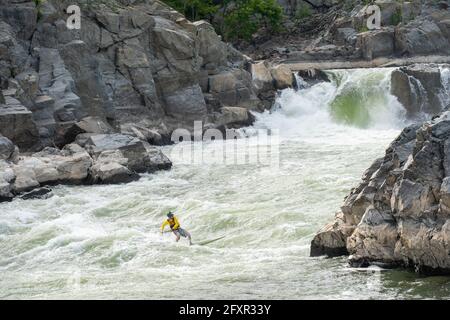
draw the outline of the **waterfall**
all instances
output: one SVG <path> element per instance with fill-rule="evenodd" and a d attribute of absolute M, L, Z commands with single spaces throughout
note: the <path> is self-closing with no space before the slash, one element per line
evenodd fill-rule
<path fill-rule="evenodd" d="M 300 86 L 298 90 L 287 89 L 280 94 L 272 111 L 259 116 L 257 126 L 273 128 L 280 128 L 281 133 L 295 134 L 307 134 L 318 131 L 329 132 L 335 131 L 344 126 L 359 129 L 400 128 L 405 125 L 405 110 L 397 100 L 390 92 L 391 73 L 395 68 L 381 69 L 334 70 L 326 72 L 332 82 L 323 82 L 310 86 Z M 300 78 L 300 83 L 305 82 Z"/>

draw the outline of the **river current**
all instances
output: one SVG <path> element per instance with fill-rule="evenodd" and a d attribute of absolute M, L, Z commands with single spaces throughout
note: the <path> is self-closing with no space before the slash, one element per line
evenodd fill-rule
<path fill-rule="evenodd" d="M 333 81 L 295 90 L 287 89 L 281 93 L 272 111 L 257 115 L 255 126 L 241 130 L 249 138 L 227 141 L 196 142 L 162 147 L 174 164 L 172 170 L 145 175 L 139 181 L 122 185 L 86 186 L 56 186 L 50 199 L 25 201 L 18 199 L 0 205 L 0 299 L 67 299 L 367 299 L 450 298 L 450 279 L 446 277 L 421 277 L 406 270 L 356 269 L 348 267 L 346 258 L 309 258 L 310 241 L 317 231 L 331 220 L 351 188 L 357 185 L 365 169 L 378 158 L 406 124 L 402 107 L 389 93 L 391 69 L 370 69 L 366 70 L 334 71 L 329 74 Z M 267 152 L 267 140 L 259 139 L 258 130 L 271 129 L 278 143 L 270 147 L 271 161 L 245 161 L 235 165 L 218 161 L 216 155 L 231 145 L 237 153 L 260 154 Z M 204 245 L 189 246 L 184 238 L 176 244 L 172 233 L 160 234 L 159 227 L 168 210 L 175 210 L 182 226 L 192 234 L 194 243 L 225 236 L 220 240 Z M 198 163 L 191 163 L 181 156 L 180 148 L 201 155 L 203 159 Z"/>

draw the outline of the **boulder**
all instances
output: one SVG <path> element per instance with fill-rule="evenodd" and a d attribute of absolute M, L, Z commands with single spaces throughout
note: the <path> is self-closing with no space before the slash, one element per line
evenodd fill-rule
<path fill-rule="evenodd" d="M 0 159 L 0 202 L 9 200 L 13 198 L 13 185 L 14 181 L 16 178 L 15 174 L 12 168 L 11 169 L 11 164 L 5 161 Z"/>
<path fill-rule="evenodd" d="M 275 88 L 281 90 L 294 87 L 295 81 L 294 75 L 293 74 L 289 67 L 288 67 L 284 65 L 279 65 L 272 68 L 271 68 L 270 72 L 274 82 Z"/>
<path fill-rule="evenodd" d="M 43 188 L 38 188 L 28 192 L 26 192 L 20 195 L 20 198 L 24 200 L 30 200 L 41 199 L 41 200 L 50 198 L 52 195 L 52 191 L 50 188 L 46 187 L 41 187 Z"/>
<path fill-rule="evenodd" d="M 361 48 L 363 57 L 366 59 L 371 60 L 380 57 L 388 57 L 394 55 L 394 34 L 393 30 L 387 29 L 378 30 L 365 32 L 358 34 L 357 47 Z"/>
<path fill-rule="evenodd" d="M 227 56 L 227 47 L 225 43 L 221 41 L 219 37 L 216 33 L 212 25 L 203 20 L 192 23 L 195 27 L 196 33 L 196 41 L 198 45 L 199 54 L 203 59 L 203 65 L 210 65 L 212 64 L 216 67 L 226 64 Z"/>
<path fill-rule="evenodd" d="M 425 103 L 423 95 L 421 93 L 421 85 L 419 81 L 400 70 L 394 70 L 391 75 L 391 94 L 397 97 L 397 98 L 404 108 L 406 109 L 408 118 L 414 118 L 421 115 L 420 114 Z"/>
<path fill-rule="evenodd" d="M 411 118 L 420 116 L 424 113 L 432 115 L 439 113 L 444 107 L 442 97 L 446 91 L 441 76 L 441 72 L 439 66 L 429 65 L 417 64 L 412 66 L 402 67 L 397 70 L 393 71 L 391 78 L 391 93 L 398 98 L 399 102 L 404 106 L 407 111 L 407 115 Z"/>
<path fill-rule="evenodd" d="M 10 97 L 6 97 L 6 105 L 0 105 L 0 134 L 1 134 L 9 139 L 21 149 L 25 151 L 34 149 L 39 143 L 39 133 L 35 122 L 34 122 L 32 113 L 18 101 Z"/>
<path fill-rule="evenodd" d="M 215 124 L 219 126 L 223 125 L 227 127 L 239 127 L 248 126 L 252 125 L 256 118 L 251 114 L 249 110 L 245 108 L 235 107 L 222 107 L 219 114 L 216 115 L 216 119 Z"/>
<path fill-rule="evenodd" d="M 94 135 L 89 138 L 85 145 L 86 150 L 96 159 L 103 151 L 119 150 L 128 161 L 127 166 L 130 170 L 137 172 L 153 172 L 159 170 L 169 169 L 172 165 L 170 161 L 160 150 L 155 147 L 151 147 L 148 143 L 142 141 L 137 138 L 131 136 L 120 134 L 104 134 L 100 135 Z"/>
<path fill-rule="evenodd" d="M 87 133 L 98 134 L 106 134 L 113 133 L 115 130 L 107 123 L 103 119 L 99 117 L 93 116 L 95 117 L 86 117 L 77 122 L 70 127 L 65 133 L 64 139 L 66 143 L 71 143 L 75 140 L 78 135 Z"/>
<path fill-rule="evenodd" d="M 4 160 L 9 161 L 11 160 L 13 156 L 16 151 L 16 147 L 14 145 L 8 138 L 0 136 L 0 161 Z"/>
<path fill-rule="evenodd" d="M 406 25 L 401 25 L 396 28 L 395 33 L 395 52 L 400 55 L 406 55 L 410 56 L 415 55 L 444 54 L 447 55 L 450 51 L 450 44 L 447 38 L 443 35 L 441 30 L 435 22 L 425 19 L 417 19 Z"/>
<path fill-rule="evenodd" d="M 94 164 L 90 169 L 90 182 L 94 184 L 108 184 L 125 183 L 133 181 L 139 179 L 139 175 L 131 171 L 127 168 L 128 160 L 129 159 L 125 158 L 120 150 L 102 151 L 97 158 Z"/>
<path fill-rule="evenodd" d="M 88 171 L 92 164 L 92 159 L 86 151 L 77 145 L 68 145 L 62 150 L 51 148 L 46 148 L 42 151 L 31 156 L 22 157 L 13 167 L 16 177 L 14 188 L 16 192 L 20 192 L 27 191 L 46 184 L 56 184 L 61 183 L 78 184 L 83 183 L 88 176 Z"/>
<path fill-rule="evenodd" d="M 324 255 L 331 257 L 339 256 L 348 254 L 346 246 L 346 241 L 347 237 L 351 234 L 354 229 L 355 228 L 349 225 L 347 226 L 343 220 L 343 213 L 337 213 L 334 222 L 327 225 L 320 230 L 314 238 L 311 243 L 310 252 L 310 256 L 313 257 Z"/>
<path fill-rule="evenodd" d="M 271 73 L 269 69 L 265 64 L 264 62 L 259 62 L 257 63 L 251 64 L 251 73 L 253 82 L 255 86 L 258 91 L 269 90 L 273 90 L 273 79 Z"/>
<path fill-rule="evenodd" d="M 199 85 L 198 84 L 183 88 L 164 97 L 166 107 L 166 111 L 168 115 L 172 116 L 179 119 L 201 120 L 205 117 L 207 110 L 206 105 L 202 91 Z"/>

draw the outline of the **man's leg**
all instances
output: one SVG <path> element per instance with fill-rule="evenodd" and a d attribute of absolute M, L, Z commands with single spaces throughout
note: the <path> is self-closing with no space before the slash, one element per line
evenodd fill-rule
<path fill-rule="evenodd" d="M 180 239 L 180 235 L 178 231 L 174 230 L 173 233 L 174 233 L 176 237 L 176 241 L 177 243 Z"/>
<path fill-rule="evenodd" d="M 191 234 L 187 231 L 185 230 L 186 233 L 189 241 L 189 244 L 192 245 L 192 241 Z"/>

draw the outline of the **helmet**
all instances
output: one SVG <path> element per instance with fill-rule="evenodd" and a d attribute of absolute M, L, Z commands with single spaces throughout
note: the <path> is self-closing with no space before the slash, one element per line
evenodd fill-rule
<path fill-rule="evenodd" d="M 174 215 L 171 210 L 170 212 L 169 210 L 169 213 L 167 215 L 168 218 L 172 218 Z"/>

